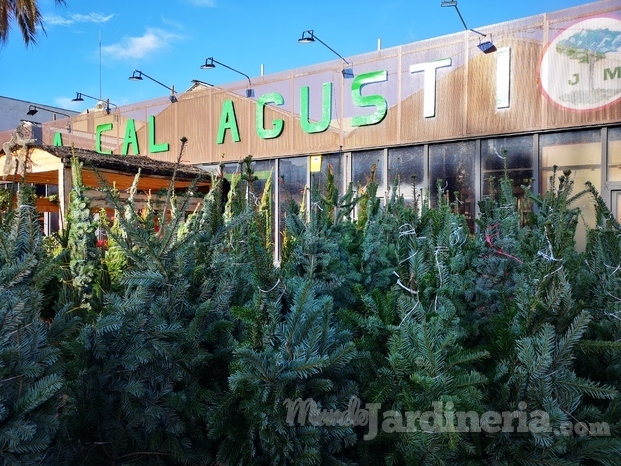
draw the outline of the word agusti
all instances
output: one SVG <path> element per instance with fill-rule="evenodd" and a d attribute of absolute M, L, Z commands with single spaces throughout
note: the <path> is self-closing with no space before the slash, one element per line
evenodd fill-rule
<path fill-rule="evenodd" d="M 374 113 L 351 117 L 351 126 L 356 127 L 374 125 L 383 121 L 387 114 L 388 104 L 384 96 L 378 94 L 362 95 L 362 87 L 389 80 L 387 69 L 360 74 L 351 81 L 351 102 L 358 107 L 375 107 Z M 311 121 L 309 117 L 310 87 L 304 86 L 299 89 L 300 119 L 300 127 L 307 133 L 320 133 L 327 130 L 331 122 L 333 102 L 333 82 L 327 82 L 322 85 L 322 116 L 320 121 Z M 451 57 L 439 60 L 409 66 L 411 74 L 422 72 L 424 97 L 423 115 L 426 119 L 435 116 L 436 86 L 436 73 L 438 69 L 452 66 Z M 284 97 L 277 92 L 262 94 L 256 101 L 256 111 L 255 126 L 257 136 L 263 139 L 278 138 L 284 131 L 284 119 L 274 119 L 269 126 L 264 121 L 265 107 L 270 104 L 278 106 L 284 104 Z M 228 130 L 233 143 L 241 140 L 233 99 L 222 102 L 216 140 L 217 144 L 223 144 Z M 127 119 L 125 123 L 125 131 L 120 155 L 128 155 L 131 151 L 136 155 L 140 155 L 141 151 L 134 119 Z M 148 153 L 168 152 L 169 143 L 156 143 L 155 138 L 156 116 L 150 115 L 147 122 L 147 135 Z M 114 128 L 113 123 L 105 123 L 97 126 L 95 133 L 95 151 L 104 154 L 111 154 L 112 151 L 102 149 L 102 137 Z M 58 132 L 55 138 L 55 143 L 62 140 Z"/>

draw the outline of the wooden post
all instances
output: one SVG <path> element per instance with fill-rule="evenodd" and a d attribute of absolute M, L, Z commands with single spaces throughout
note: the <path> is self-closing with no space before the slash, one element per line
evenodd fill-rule
<path fill-rule="evenodd" d="M 70 197 L 70 193 L 72 188 L 72 182 L 71 169 L 65 167 L 64 164 L 58 169 L 58 187 L 59 209 L 59 231 L 64 229 L 65 218 L 67 214 Z"/>

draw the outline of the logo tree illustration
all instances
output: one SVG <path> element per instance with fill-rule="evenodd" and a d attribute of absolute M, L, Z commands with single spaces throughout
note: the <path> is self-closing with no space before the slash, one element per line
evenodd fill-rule
<path fill-rule="evenodd" d="M 586 63 L 589 67 L 588 83 L 591 90 L 594 88 L 593 81 L 593 74 L 594 66 L 596 62 L 605 58 L 607 53 L 617 51 L 621 46 L 621 32 L 617 31 L 612 31 L 608 28 L 602 28 L 598 29 L 584 29 L 559 42 L 556 47 L 557 52 L 566 55 L 571 59 L 577 60 L 581 63 Z"/>

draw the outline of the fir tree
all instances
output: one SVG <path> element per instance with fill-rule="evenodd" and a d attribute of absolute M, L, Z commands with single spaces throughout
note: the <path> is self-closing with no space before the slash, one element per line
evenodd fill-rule
<path fill-rule="evenodd" d="M 72 284 L 77 306 L 91 311 L 95 282 L 99 272 L 99 254 L 96 247 L 95 224 L 90 208 L 90 200 L 84 196 L 84 186 L 82 182 L 82 164 L 74 155 L 71 160 L 72 178 L 72 188 L 70 195 L 67 224 L 68 232 L 68 248 L 70 252 L 70 260 L 69 264 L 72 277 Z"/>
<path fill-rule="evenodd" d="M 520 248 L 524 230 L 521 228 L 520 221 L 521 214 L 518 209 L 517 201 L 513 192 L 513 181 L 506 175 L 499 180 L 497 195 L 494 190 L 479 203 L 481 213 L 477 221 L 480 233 L 477 237 L 477 247 L 480 252 L 477 258 L 473 260 L 473 265 L 477 270 L 477 277 L 474 289 L 472 306 L 476 307 L 477 315 L 483 317 L 490 317 L 504 310 L 503 305 L 514 293 L 519 279 L 524 253 Z M 490 184 L 495 188 L 495 180 L 491 179 Z"/>
<path fill-rule="evenodd" d="M 50 281 L 62 271 L 63 248 L 43 248 L 35 216 L 24 200 L 0 224 L 0 292 L 2 296 L 0 336 L 0 456 L 8 464 L 387 464 L 614 464 L 619 453 L 621 370 L 618 361 L 621 334 L 620 227 L 592 186 L 587 187 L 596 204 L 597 226 L 589 230 L 586 253 L 575 251 L 574 234 L 581 212 L 570 207 L 576 198 L 569 172 L 551 179 L 550 190 L 539 197 L 525 190 L 535 208 L 525 223 L 507 176 L 500 180 L 499 190 L 481 201 L 477 232 L 471 234 L 465 221 L 440 190 L 437 208 L 424 201 L 409 208 L 394 190 L 384 206 L 377 200 L 373 179 L 359 197 L 351 188 L 341 198 L 330 175 L 326 192 L 311 191 L 308 211 L 297 205 L 288 205 L 281 268 L 274 266 L 270 179 L 259 203 L 255 196 L 255 177 L 249 156 L 229 191 L 222 176 L 214 176 L 212 189 L 196 211 L 186 216 L 188 196 L 167 196 L 166 217 L 158 219 L 151 203 L 140 213 L 133 204 L 137 178 L 126 203 L 111 189 L 110 200 L 118 214 L 108 230 L 109 247 L 101 265 L 83 246 L 91 244 L 93 223 L 77 177 L 71 206 L 76 216 L 64 241 L 73 261 L 68 269 L 71 286 L 54 291 Z M 365 440 L 365 427 L 311 423 L 313 409 L 346 411 L 353 395 L 365 403 L 381 403 L 384 425 L 376 439 Z M 514 431 L 458 431 L 458 420 L 449 421 L 454 412 L 508 412 Z M 408 412 L 436 412 L 437 426 L 399 415 Z M 612 435 L 579 435 L 585 427 L 604 428 Z M 92 305 L 90 314 L 66 312 L 77 303 Z M 312 399 L 311 418 L 294 410 Z M 42 307 L 55 320 L 47 325 L 38 318 Z M 73 286 L 73 277 L 92 277 Z"/>
<path fill-rule="evenodd" d="M 336 308 L 346 308 L 355 301 L 355 286 L 360 280 L 360 271 L 356 269 L 359 263 L 351 254 L 358 254 L 359 245 L 361 236 L 359 231 L 351 220 L 351 215 L 357 203 L 357 199 L 351 187 L 340 199 L 335 187 L 328 185 L 329 198 L 316 191 L 311 192 L 311 208 L 308 216 L 293 202 L 287 206 L 281 265 L 283 275 L 287 277 L 301 277 L 314 281 L 323 288 L 323 292 L 328 294 L 334 299 Z M 333 205 L 334 199 L 338 199 L 337 203 Z"/>
<path fill-rule="evenodd" d="M 337 426 L 312 425 L 302 416 L 287 424 L 287 407 L 296 400 L 314 399 L 320 409 L 346 409 L 349 398 L 357 393 L 347 366 L 355 354 L 354 344 L 349 341 L 349 334 L 343 330 L 335 318 L 332 300 L 326 296 L 321 297 L 317 286 L 309 280 L 291 279 L 286 282 L 286 289 L 292 292 L 290 309 L 283 309 L 283 316 L 264 349 L 258 350 L 242 347 L 236 350 L 229 381 L 231 391 L 212 417 L 213 427 L 210 435 L 222 438 L 217 460 L 226 464 L 265 464 L 275 465 L 298 464 L 345 464 L 344 450 L 355 442 L 355 436 L 351 426 Z"/>
<path fill-rule="evenodd" d="M 576 299 L 589 309 L 593 317 L 584 338 L 580 343 L 576 364 L 577 373 L 584 377 L 588 377 L 601 383 L 611 385 L 621 393 L 621 365 L 618 357 L 621 351 L 621 282 L 618 272 L 621 261 L 621 225 L 614 217 L 593 185 L 587 183 L 587 189 L 595 201 L 596 209 L 596 225 L 588 231 L 584 265 L 574 275 Z M 611 436 L 618 438 L 621 426 L 621 407 L 617 399 L 611 403 L 599 403 L 598 407 L 603 411 L 601 419 L 611 425 Z"/>
<path fill-rule="evenodd" d="M 361 276 L 361 282 L 366 289 L 386 289 L 393 283 L 394 275 L 397 268 L 396 253 L 399 236 L 399 227 L 407 222 L 406 215 L 400 215 L 408 210 L 403 205 L 399 205 L 400 200 L 393 196 L 383 210 L 379 208 L 380 200 L 376 197 L 378 185 L 376 181 L 371 181 L 367 185 L 361 198 L 360 211 L 365 210 L 364 214 L 359 215 L 358 225 L 361 230 L 360 254 L 353 257 L 361 260 L 358 266 Z"/>
<path fill-rule="evenodd" d="M 385 367 L 378 369 L 378 379 L 371 382 L 367 401 L 378 402 L 396 412 L 395 417 L 373 443 L 361 445 L 360 461 L 364 464 L 375 464 L 380 461 L 390 464 L 457 464 L 461 459 L 465 462 L 472 451 L 471 439 L 458 435 L 444 420 L 442 409 L 466 411 L 482 408 L 484 376 L 473 365 L 487 356 L 487 351 L 465 348 L 465 329 L 458 316 L 458 311 L 464 304 L 464 290 L 468 285 L 468 277 L 462 274 L 469 264 L 468 239 L 464 219 L 454 213 L 443 196 L 439 196 L 440 204 L 436 211 L 423 205 L 420 216 L 416 213 L 411 217 L 412 223 L 401 224 L 399 242 L 407 246 L 396 248 L 400 252 L 407 251 L 409 255 L 399 261 L 398 273 L 395 281 L 401 296 L 397 303 L 399 321 L 387 327 L 391 331 L 388 340 Z M 415 412 L 438 411 L 443 430 L 403 419 L 400 414 L 407 411 Z"/>
<path fill-rule="evenodd" d="M 575 299 L 572 285 L 581 275 L 580 255 L 574 249 L 574 235 L 580 211 L 569 207 L 575 197 L 569 173 L 564 173 L 556 183 L 553 175 L 549 191 L 540 197 L 530 195 L 537 208 L 529 220 L 529 225 L 515 250 L 524 256 L 520 274 L 508 275 L 509 286 L 516 289 L 511 300 L 505 300 L 498 319 L 490 319 L 487 333 L 492 343 L 490 347 L 501 359 L 491 370 L 490 375 L 494 382 L 489 388 L 488 395 L 491 411 L 522 413 L 521 430 L 516 431 L 518 422 L 512 422 L 508 429 L 512 433 L 491 435 L 485 448 L 489 462 L 496 464 L 528 464 L 547 462 L 554 464 L 612 464 L 610 457 L 618 454 L 620 444 L 616 439 L 577 435 L 574 426 L 600 421 L 605 418 L 602 408 L 619 395 L 613 387 L 598 382 L 585 373 L 581 376 L 576 360 L 581 343 L 593 318 L 584 305 L 585 301 Z M 507 224 L 504 229 L 510 233 L 514 228 Z"/>
<path fill-rule="evenodd" d="M 44 298 L 42 292 L 44 286 L 51 276 L 50 272 L 60 261 L 45 256 L 38 221 L 38 216 L 23 187 L 19 192 L 18 207 L 4 218 L 0 232 L 0 463 L 8 465 L 30 465 L 42 462 L 58 428 L 59 392 L 64 381 L 59 363 L 59 352 L 49 344 L 49 326 L 40 319 L 40 312 Z"/>
<path fill-rule="evenodd" d="M 206 433 L 208 406 L 226 382 L 231 326 L 227 314 L 233 289 L 230 273 L 221 273 L 224 261 L 216 251 L 220 248 L 224 233 L 206 228 L 219 195 L 216 188 L 195 216 L 182 221 L 187 194 L 176 209 L 171 209 L 172 218 L 161 227 L 165 231 L 155 232 L 148 215 L 143 217 L 128 208 L 118 219 L 119 232 L 108 232 L 128 258 L 120 283 L 123 293 L 106 293 L 104 307 L 93 323 L 85 323 L 78 337 L 67 350 L 73 360 L 68 368 L 71 378 L 66 391 L 67 404 L 63 419 L 63 435 L 56 448 L 57 462 L 72 464 L 203 464 L 209 460 L 211 448 Z M 111 198 L 120 212 L 123 207 L 112 192 Z"/>

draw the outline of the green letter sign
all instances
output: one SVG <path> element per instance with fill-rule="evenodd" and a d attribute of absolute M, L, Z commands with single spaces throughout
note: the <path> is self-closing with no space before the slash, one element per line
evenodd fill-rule
<path fill-rule="evenodd" d="M 151 114 L 148 118 L 148 135 L 149 153 L 167 152 L 169 149 L 169 143 L 164 143 L 156 144 L 155 139 L 155 116 Z"/>
<path fill-rule="evenodd" d="M 307 133 L 316 133 L 326 131 L 331 123 L 332 97 L 332 82 L 323 83 L 322 92 L 322 117 L 321 121 L 312 124 L 309 120 L 309 86 L 300 87 L 300 121 L 302 129 Z"/>
<path fill-rule="evenodd" d="M 375 106 L 376 110 L 373 114 L 360 116 L 356 116 L 352 117 L 352 127 L 378 124 L 386 117 L 387 111 L 387 101 L 382 95 L 376 95 L 362 96 L 361 90 L 364 85 L 374 83 L 385 81 L 387 80 L 387 71 L 383 70 L 362 74 L 356 77 L 352 83 L 351 90 L 352 96 L 352 100 L 355 105 L 360 107 Z"/>
<path fill-rule="evenodd" d="M 95 148 L 96 152 L 103 154 L 112 154 L 112 151 L 102 151 L 101 146 L 101 133 L 103 132 L 112 130 L 114 124 L 110 123 L 106 123 L 104 124 L 99 125 L 96 127 L 96 131 Z"/>
<path fill-rule="evenodd" d="M 284 105 L 284 99 L 282 95 L 278 93 L 269 93 L 263 95 L 257 100 L 256 109 L 256 130 L 258 136 L 264 139 L 269 139 L 278 137 L 282 133 L 284 126 L 284 122 L 282 119 L 272 120 L 273 129 L 266 129 L 264 125 L 265 104 L 272 103 L 279 105 Z"/>
<path fill-rule="evenodd" d="M 217 138 L 217 144 L 223 144 L 224 142 L 225 133 L 226 129 L 230 129 L 233 142 L 240 142 L 239 130 L 237 124 L 234 106 L 232 100 L 227 100 L 223 102 L 222 110 Z"/>
<path fill-rule="evenodd" d="M 139 146 L 137 137 L 137 133 L 135 127 L 134 119 L 128 119 L 126 124 L 126 128 L 124 142 L 122 148 L 122 155 L 128 155 L 129 147 L 130 143 L 134 145 L 134 154 L 139 156 Z"/>

